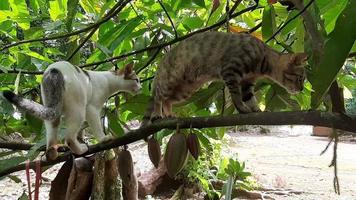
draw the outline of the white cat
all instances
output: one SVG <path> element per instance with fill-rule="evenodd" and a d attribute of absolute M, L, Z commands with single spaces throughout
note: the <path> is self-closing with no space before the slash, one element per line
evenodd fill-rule
<path fill-rule="evenodd" d="M 57 137 L 59 129 L 60 121 L 64 120 L 66 127 L 65 141 L 72 152 L 79 155 L 85 153 L 88 149 L 87 145 L 79 142 L 77 139 L 78 133 L 84 121 L 87 121 L 92 131 L 96 138 L 102 141 L 106 138 L 101 125 L 100 116 L 100 112 L 105 102 L 111 95 L 119 91 L 129 92 L 135 95 L 141 88 L 138 77 L 132 69 L 132 65 L 125 66 L 125 68 L 118 71 L 89 71 L 83 70 L 65 61 L 62 61 L 51 64 L 44 73 L 41 85 L 41 95 L 44 105 L 35 102 L 21 97 L 10 91 L 4 91 L 3 96 L 19 108 L 39 118 L 44 120 L 47 134 L 47 151 L 51 148 L 55 148 L 56 153 L 55 157 L 57 157 Z"/>

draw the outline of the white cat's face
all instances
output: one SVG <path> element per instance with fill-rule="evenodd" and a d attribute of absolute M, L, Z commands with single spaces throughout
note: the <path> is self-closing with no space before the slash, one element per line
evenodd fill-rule
<path fill-rule="evenodd" d="M 116 74 L 124 79 L 123 84 L 123 91 L 130 93 L 134 95 L 139 93 L 142 87 L 140 83 L 140 79 L 139 78 L 133 69 L 133 65 L 131 64 L 127 64 L 123 69 L 119 70 Z"/>

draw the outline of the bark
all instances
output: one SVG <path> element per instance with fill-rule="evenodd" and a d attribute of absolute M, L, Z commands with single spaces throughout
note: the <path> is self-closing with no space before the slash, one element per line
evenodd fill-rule
<path fill-rule="evenodd" d="M 150 170 L 142 174 L 138 177 L 138 193 L 139 197 L 144 197 L 147 195 L 153 194 L 156 190 L 157 186 L 161 184 L 163 180 L 164 175 L 166 174 L 166 170 L 163 159 L 162 158 L 157 168 L 153 168 Z"/>
<path fill-rule="evenodd" d="M 117 158 L 113 152 L 114 151 L 107 151 L 103 152 L 95 154 L 94 171 L 94 179 L 92 187 L 91 200 L 110 200 L 114 199 L 117 200 L 121 199 L 121 183 L 118 177 L 118 171 L 116 163 L 117 163 Z"/>
<path fill-rule="evenodd" d="M 105 150 L 129 144 L 147 137 L 163 129 L 168 129 L 175 130 L 178 123 L 181 129 L 194 128 L 204 128 L 230 126 L 243 125 L 309 125 L 329 127 L 350 132 L 350 135 L 356 135 L 356 116 L 349 116 L 336 113 L 313 111 L 294 111 L 292 112 L 266 112 L 243 114 L 224 116 L 198 117 L 187 118 L 167 119 L 159 120 L 154 123 L 142 128 L 130 131 L 122 137 L 105 142 L 90 146 L 88 152 L 80 156 L 81 157 Z M 40 166 L 48 166 L 68 160 L 71 156 L 71 152 L 67 152 L 52 161 L 42 161 Z M 25 169 L 25 164 L 20 164 L 20 165 L 0 171 L 0 177 L 7 175 L 11 173 Z M 35 170 L 35 162 L 30 162 L 30 168 Z M 0 148 L 4 148 L 1 145 Z"/>

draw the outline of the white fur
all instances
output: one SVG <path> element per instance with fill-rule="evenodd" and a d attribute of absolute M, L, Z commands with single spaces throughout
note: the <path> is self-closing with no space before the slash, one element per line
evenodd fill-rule
<path fill-rule="evenodd" d="M 123 75 L 117 75 L 109 71 L 98 72 L 92 71 L 88 71 L 90 78 L 82 71 L 79 73 L 75 67 L 69 63 L 64 61 L 60 61 L 50 65 L 47 70 L 54 68 L 58 69 L 63 74 L 65 86 L 63 97 L 63 104 L 62 115 L 66 128 L 65 140 L 72 151 L 77 154 L 84 154 L 88 149 L 86 145 L 78 142 L 77 136 L 84 121 L 87 121 L 95 137 L 100 140 L 105 140 L 105 135 L 102 128 L 100 118 L 100 112 L 105 101 L 113 94 L 119 91 L 124 91 L 132 93 L 135 93 L 139 91 L 142 86 L 134 80 L 125 80 Z M 53 122 L 45 121 L 45 123 L 47 134 L 47 148 L 48 148 L 55 144 L 57 140 L 58 128 L 53 127 Z M 42 97 L 45 102 L 45 98 L 43 95 Z"/>

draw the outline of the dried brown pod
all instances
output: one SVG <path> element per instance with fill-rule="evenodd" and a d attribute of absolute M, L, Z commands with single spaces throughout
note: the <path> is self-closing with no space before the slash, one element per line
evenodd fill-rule
<path fill-rule="evenodd" d="M 200 154 L 200 145 L 199 140 L 196 134 L 195 134 L 191 132 L 187 137 L 187 145 L 188 149 L 191 154 L 195 159 L 196 160 L 197 160 Z"/>
<path fill-rule="evenodd" d="M 155 167 L 156 168 L 158 168 L 159 162 L 161 158 L 161 151 L 159 142 L 153 137 L 152 136 L 149 140 L 148 138 L 148 151 L 149 157 L 151 161 Z"/>
<path fill-rule="evenodd" d="M 134 174 L 133 167 L 133 163 L 131 153 L 127 150 L 123 150 L 119 152 L 118 159 L 118 168 L 120 176 L 122 180 L 123 184 L 129 184 Z"/>

